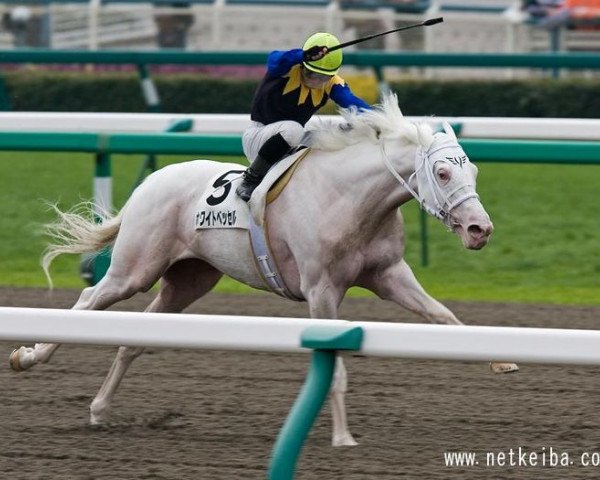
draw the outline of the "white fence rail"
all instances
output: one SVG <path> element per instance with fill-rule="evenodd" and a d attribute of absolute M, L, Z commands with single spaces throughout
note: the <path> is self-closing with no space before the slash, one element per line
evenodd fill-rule
<path fill-rule="evenodd" d="M 0 131 L 48 131 L 81 132 L 87 131 L 100 132 L 155 132 L 164 131 L 171 122 L 183 119 L 193 119 L 192 132 L 210 134 L 239 134 L 248 126 L 250 119 L 248 114 L 149 114 L 111 113 L 57 113 L 35 112 L 1 112 L 0 117 Z M 545 119 L 535 118 L 457 117 L 406 117 L 412 121 L 426 121 L 434 125 L 444 120 L 461 126 L 461 137 L 466 138 L 548 139 L 561 140 L 600 140 L 600 119 L 573 119 L 561 118 Z M 334 116 L 317 116 L 312 118 L 309 125 L 324 119 L 340 119 Z"/>
<path fill-rule="evenodd" d="M 290 318 L 250 317 L 105 311 L 91 311 L 0 307 L 0 339 L 12 341 L 48 342 L 105 345 L 124 345 L 181 348 L 286 352 L 309 352 L 300 346 L 302 332 L 308 327 L 327 326 L 361 327 L 364 332 L 361 355 L 459 361 L 501 361 L 563 364 L 600 365 L 600 331 L 590 330 L 470 326 L 455 326 Z"/>

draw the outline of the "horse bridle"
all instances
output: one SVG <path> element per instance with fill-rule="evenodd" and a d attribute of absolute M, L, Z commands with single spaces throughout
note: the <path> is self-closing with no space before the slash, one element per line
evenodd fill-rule
<path fill-rule="evenodd" d="M 445 149 L 455 148 L 460 145 L 456 142 L 446 141 L 440 145 L 434 145 L 436 142 L 427 150 L 422 147 L 418 147 L 415 160 L 415 170 L 411 175 L 407 181 L 395 170 L 388 157 L 385 151 L 384 140 L 381 138 L 380 145 L 383 161 L 390 172 L 398 181 L 417 201 L 423 210 L 443 222 L 448 228 L 452 229 L 452 216 L 450 212 L 468 199 L 480 197 L 475 191 L 466 192 L 453 201 L 449 200 L 461 190 L 473 185 L 466 184 L 447 194 L 442 189 L 435 177 L 434 170 L 434 162 L 430 159 L 433 154 Z M 427 183 L 433 195 L 434 205 L 432 206 L 428 205 L 423 197 L 416 192 L 410 185 L 413 178 L 417 179 L 417 183 Z M 419 182 L 419 176 L 425 175 L 426 182 Z M 449 164 L 451 163 L 441 159 L 439 160 Z"/>

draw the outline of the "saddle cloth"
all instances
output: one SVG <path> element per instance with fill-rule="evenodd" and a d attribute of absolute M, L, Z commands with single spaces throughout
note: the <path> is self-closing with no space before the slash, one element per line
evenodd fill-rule
<path fill-rule="evenodd" d="M 251 242 L 256 265 L 266 287 L 281 296 L 295 300 L 301 300 L 293 295 L 285 285 L 272 258 L 264 227 L 264 221 L 266 205 L 275 199 L 283 189 L 302 159 L 309 153 L 310 149 L 306 149 L 295 153 L 279 162 L 271 168 L 261 183 L 255 190 L 248 204 L 238 197 L 235 190 L 242 180 L 243 169 L 224 164 L 218 173 L 210 181 L 199 201 L 195 218 L 195 230 L 239 228 L 248 230 Z"/>
<path fill-rule="evenodd" d="M 246 203 L 234 193 L 241 180 L 244 169 L 240 168 L 232 168 L 231 164 L 223 164 L 219 172 L 210 181 L 198 204 L 195 223 L 196 230 L 230 228 L 248 229 L 252 218 L 256 224 L 262 227 L 264 223 L 264 216 L 266 205 L 275 199 L 287 182 L 300 161 L 308 154 L 309 148 L 295 153 L 285 158 L 272 167 L 260 184 L 254 191 L 250 202 Z"/>

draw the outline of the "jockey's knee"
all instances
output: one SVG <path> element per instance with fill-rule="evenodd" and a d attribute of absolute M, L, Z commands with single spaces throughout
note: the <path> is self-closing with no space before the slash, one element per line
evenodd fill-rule
<path fill-rule="evenodd" d="M 298 144 L 292 144 L 285 138 L 281 132 L 271 137 L 263 144 L 258 153 L 258 157 L 250 167 L 254 169 L 261 166 L 257 163 L 265 163 L 265 174 L 268 169 L 267 166 L 271 166 L 280 160 L 289 152 L 291 148 Z M 254 165 L 256 161 L 257 165 Z"/>
<path fill-rule="evenodd" d="M 292 148 L 296 147 L 300 144 L 305 133 L 304 127 L 300 123 L 289 121 L 291 122 L 285 122 L 285 126 L 279 132 L 283 138 Z"/>

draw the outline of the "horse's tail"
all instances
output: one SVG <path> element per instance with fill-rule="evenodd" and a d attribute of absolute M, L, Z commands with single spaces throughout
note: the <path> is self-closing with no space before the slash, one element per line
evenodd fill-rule
<path fill-rule="evenodd" d="M 50 205 L 57 215 L 57 220 L 44 225 L 44 233 L 51 238 L 51 242 L 42 254 L 41 265 L 51 288 L 53 284 L 49 271 L 50 266 L 54 259 L 62 254 L 80 254 L 98 251 L 114 242 L 120 229 L 123 210 L 113 216 L 107 213 L 102 214 L 103 222 L 99 223 L 95 221 L 93 213 L 93 205 L 89 202 L 83 202 L 67 212 L 63 212 L 55 205 Z"/>

